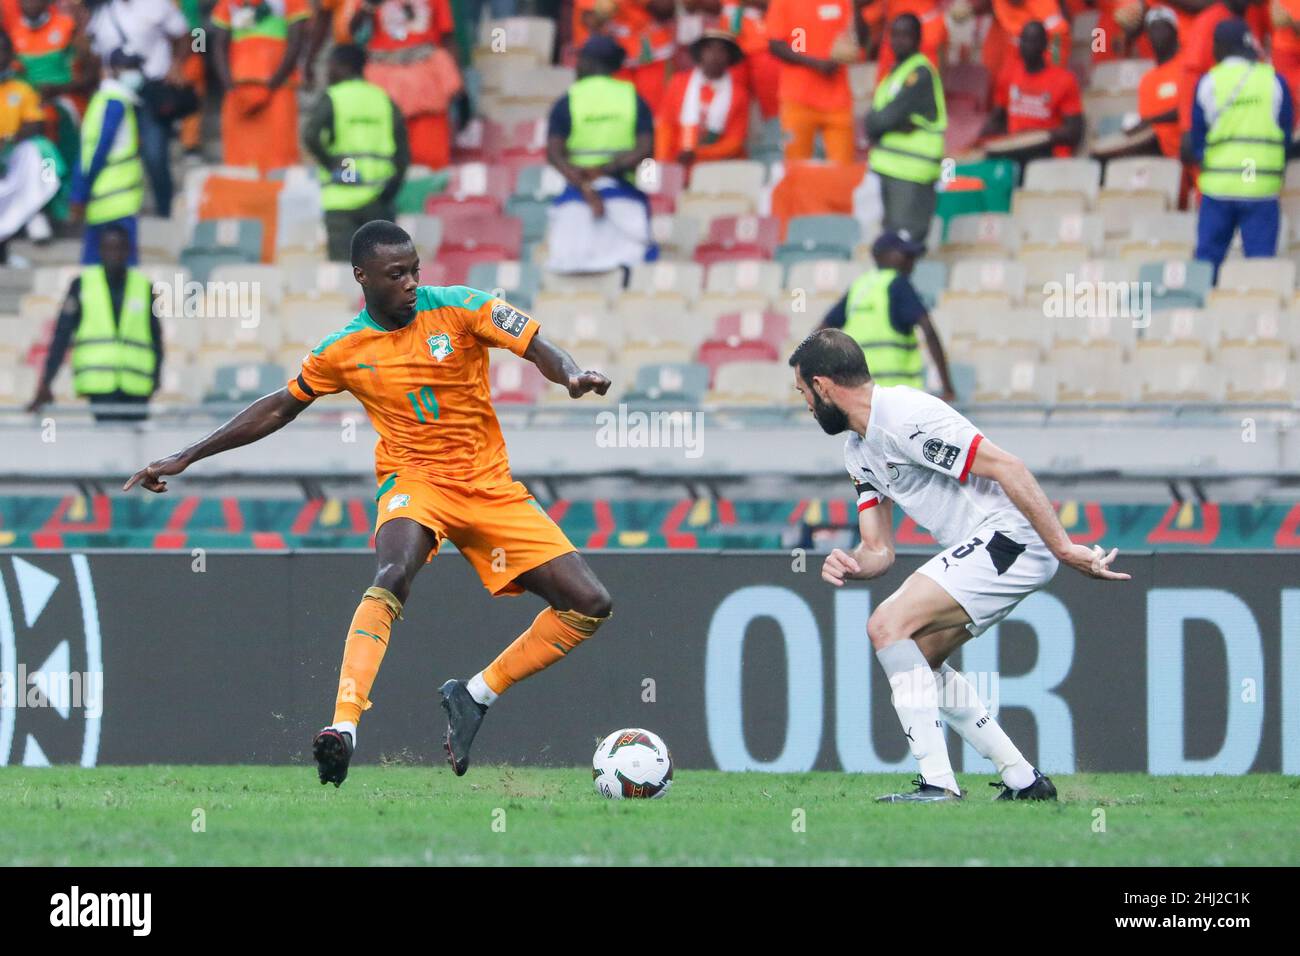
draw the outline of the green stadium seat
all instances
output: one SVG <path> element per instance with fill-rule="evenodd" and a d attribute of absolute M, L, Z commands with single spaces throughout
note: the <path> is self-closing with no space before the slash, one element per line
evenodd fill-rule
<path fill-rule="evenodd" d="M 1209 263 L 1198 260 L 1168 261 L 1145 263 L 1139 269 L 1137 282 L 1152 289 L 1152 308 L 1158 310 L 1178 308 L 1203 308 L 1206 297 L 1213 285 L 1213 266 Z"/>
<path fill-rule="evenodd" d="M 247 363 L 243 364 L 218 366 L 215 370 L 213 385 L 204 398 L 206 403 L 245 402 L 273 392 L 283 386 L 285 377 L 283 368 L 279 364 L 267 363 Z"/>
<path fill-rule="evenodd" d="M 710 370 L 708 366 L 698 363 L 665 363 L 638 367 L 633 390 L 626 395 L 624 400 L 629 404 L 671 406 L 689 405 L 697 407 L 708 390 L 710 381 Z"/>
<path fill-rule="evenodd" d="M 514 305 L 526 309 L 532 309 L 534 298 L 541 284 L 541 269 L 532 263 L 512 261 L 476 263 L 469 271 L 468 283 L 470 287 L 486 291 L 501 290 L 500 294 Z"/>
<path fill-rule="evenodd" d="M 447 173 L 441 172 L 434 175 L 405 180 L 395 199 L 398 214 L 421 214 L 429 197 L 440 194 L 446 190 L 450 178 Z"/>

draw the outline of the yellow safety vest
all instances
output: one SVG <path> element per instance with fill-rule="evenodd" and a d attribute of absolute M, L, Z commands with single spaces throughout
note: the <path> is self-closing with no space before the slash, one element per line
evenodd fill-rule
<path fill-rule="evenodd" d="M 152 282 L 143 272 L 128 268 L 120 316 L 115 319 L 105 271 L 102 266 L 90 266 L 82 272 L 80 280 L 81 319 L 73 340 L 72 362 L 74 390 L 80 395 L 108 394 L 120 390 L 130 395 L 147 396 L 153 392 L 156 363 L 151 325 L 152 303 Z"/>
<path fill-rule="evenodd" d="M 601 75 L 593 75 L 578 80 L 572 84 L 567 94 L 571 123 L 566 145 L 570 162 L 579 167 L 597 166 L 607 162 L 615 155 L 636 148 L 637 93 L 632 83 Z M 623 175 L 630 183 L 635 181 L 635 171 L 629 171 Z"/>
<path fill-rule="evenodd" d="M 1207 132 L 1203 166 L 1198 178 L 1198 187 L 1203 195 L 1228 198 L 1275 198 L 1281 190 L 1286 161 L 1283 131 L 1274 117 L 1273 103 L 1276 92 L 1276 74 L 1268 64 L 1239 62 L 1221 63 L 1209 71 L 1219 113 Z"/>
<path fill-rule="evenodd" d="M 120 91 L 101 89 L 90 99 L 82 126 L 81 151 L 81 168 L 88 173 L 101 135 L 106 108 L 111 100 L 123 103 L 125 114 L 118 128 L 104 166 L 94 180 L 85 212 L 85 224 L 94 225 L 136 215 L 140 211 L 143 201 L 143 167 L 139 153 L 136 110 L 135 104 Z"/>
<path fill-rule="evenodd" d="M 924 387 L 924 367 L 915 332 L 899 333 L 890 322 L 889 288 L 897 274 L 897 270 L 884 269 L 863 274 L 849 288 L 846 305 L 846 320 L 843 330 L 863 348 L 871 378 L 884 385 L 906 385 L 920 389 Z"/>
<path fill-rule="evenodd" d="M 921 184 L 932 183 L 939 179 L 944 151 L 944 135 L 947 124 L 946 105 L 941 82 L 938 73 L 924 54 L 916 53 L 898 65 L 878 86 L 873 97 L 872 110 L 878 111 L 897 98 L 907 78 L 919 68 L 930 78 L 936 109 L 935 120 L 930 120 L 913 113 L 909 118 L 916 128 L 908 132 L 887 132 L 872 147 L 869 158 L 870 168 L 878 174 Z"/>
<path fill-rule="evenodd" d="M 350 79 L 330 86 L 327 91 L 333 106 L 332 141 L 326 145 L 328 154 L 334 159 L 333 170 L 320 170 L 322 209 L 332 211 L 358 209 L 376 200 L 395 172 L 396 143 L 393 129 L 391 100 L 381 87 L 360 79 Z M 341 177 L 335 178 L 331 173 L 339 168 L 343 164 Z"/>

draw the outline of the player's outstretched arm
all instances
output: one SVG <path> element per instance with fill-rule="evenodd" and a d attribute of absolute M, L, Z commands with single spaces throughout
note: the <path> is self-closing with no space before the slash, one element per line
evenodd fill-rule
<path fill-rule="evenodd" d="M 840 588 L 849 579 L 865 580 L 881 576 L 891 568 L 895 557 L 893 534 L 892 501 L 881 499 L 879 504 L 859 512 L 859 524 L 862 540 L 851 553 L 835 548 L 823 563 L 822 579 Z"/>
<path fill-rule="evenodd" d="M 605 395 L 611 383 L 609 378 L 597 371 L 581 369 L 566 351 L 544 339 L 540 332 L 535 334 L 522 357 L 534 363 L 548 380 L 566 387 L 572 398 L 578 398 L 593 390 L 599 395 Z"/>
<path fill-rule="evenodd" d="M 150 464 L 133 475 L 124 485 L 123 490 L 129 490 L 137 484 L 152 492 L 161 493 L 166 491 L 164 477 L 179 474 L 195 462 L 227 450 L 252 443 L 281 428 L 296 418 L 310 403 L 301 401 L 291 394 L 287 388 L 283 388 L 254 402 L 209 435 L 180 451 Z"/>
<path fill-rule="evenodd" d="M 1089 576 L 1107 580 L 1130 580 L 1130 574 L 1110 570 L 1110 565 L 1118 554 L 1117 547 L 1108 553 L 1098 545 L 1091 548 L 1071 541 L 1049 500 L 1032 474 L 1022 461 L 984 438 L 977 447 L 970 474 L 996 480 L 1059 561 Z"/>

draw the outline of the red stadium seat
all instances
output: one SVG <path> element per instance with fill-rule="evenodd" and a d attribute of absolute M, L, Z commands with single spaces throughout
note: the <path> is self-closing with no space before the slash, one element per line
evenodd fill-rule
<path fill-rule="evenodd" d="M 513 193 L 513 175 L 509 167 L 495 163 L 472 162 L 450 168 L 450 179 L 446 190 L 442 195 L 461 200 L 478 197 L 490 197 L 502 203 Z"/>
<path fill-rule="evenodd" d="M 544 116 L 534 120 L 526 120 L 517 122 L 511 127 L 506 139 L 504 157 L 525 156 L 531 157 L 534 163 L 545 160 L 548 120 Z"/>
<path fill-rule="evenodd" d="M 742 361 L 766 361 L 775 362 L 779 359 L 777 347 L 763 340 L 741 340 L 735 343 L 711 338 L 700 345 L 696 361 L 709 367 L 711 383 L 719 367 L 731 362 Z"/>
<path fill-rule="evenodd" d="M 717 318 L 710 341 L 722 341 L 733 345 L 741 342 L 762 341 L 778 349 L 790 338 L 790 316 L 784 313 L 752 311 L 748 312 L 723 314 Z"/>
<path fill-rule="evenodd" d="M 424 212 L 431 215 L 436 215 L 443 219 L 445 228 L 452 221 L 461 221 L 467 218 L 497 215 L 501 212 L 501 203 L 497 198 L 486 196 L 467 197 L 459 199 L 449 194 L 429 196 L 425 203 Z"/>
<path fill-rule="evenodd" d="M 475 118 L 454 138 L 452 154 L 455 162 L 494 161 L 504 149 L 507 137 L 503 127 L 495 121 Z"/>
<path fill-rule="evenodd" d="M 714 218 L 710 223 L 705 242 L 710 244 L 733 245 L 741 244 L 756 245 L 767 251 L 755 258 L 771 258 L 781 240 L 781 224 L 776 218 L 768 216 L 752 216 L 722 216 Z"/>
<path fill-rule="evenodd" d="M 535 404 L 540 398 L 547 383 L 541 373 L 533 363 L 520 359 L 494 358 L 489 367 L 492 402 L 499 404 Z"/>
<path fill-rule="evenodd" d="M 462 285 L 467 284 L 470 271 L 476 265 L 483 263 L 495 263 L 512 258 L 508 250 L 496 245 L 483 245 L 472 248 L 449 248 L 444 245 L 437 254 L 436 263 L 446 271 L 444 285 Z"/>
<path fill-rule="evenodd" d="M 719 262 L 771 258 L 771 250 L 757 244 L 717 242 L 708 241 L 696 247 L 693 256 L 694 261 L 706 266 Z"/>
<path fill-rule="evenodd" d="M 443 236 L 439 251 L 475 250 L 488 247 L 503 249 L 502 259 L 515 260 L 520 258 L 523 240 L 523 223 L 518 217 L 498 216 L 468 216 L 456 219 L 451 223 L 443 221 Z"/>
<path fill-rule="evenodd" d="M 675 211 L 677 197 L 685 186 L 685 172 L 681 164 L 655 162 L 643 166 L 637 176 L 637 186 L 649 196 L 652 213 L 669 213 Z"/>

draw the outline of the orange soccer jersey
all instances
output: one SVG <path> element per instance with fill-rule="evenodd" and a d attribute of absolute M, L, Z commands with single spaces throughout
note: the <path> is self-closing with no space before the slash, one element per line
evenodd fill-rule
<path fill-rule="evenodd" d="M 445 537 L 453 541 L 492 594 L 520 593 L 514 578 L 575 548 L 520 482 L 512 481 L 503 435 L 491 403 L 488 348 L 500 346 L 522 356 L 538 330 L 538 322 L 497 297 L 463 286 L 418 288 L 415 318 L 403 328 L 389 331 L 373 320 L 365 309 L 340 331 L 325 338 L 304 360 L 299 374 L 287 384 L 289 391 L 302 401 L 346 390 L 361 402 L 380 437 L 375 450 L 378 512 L 375 531 L 390 519 L 410 518 L 435 533 L 433 556 Z"/>

